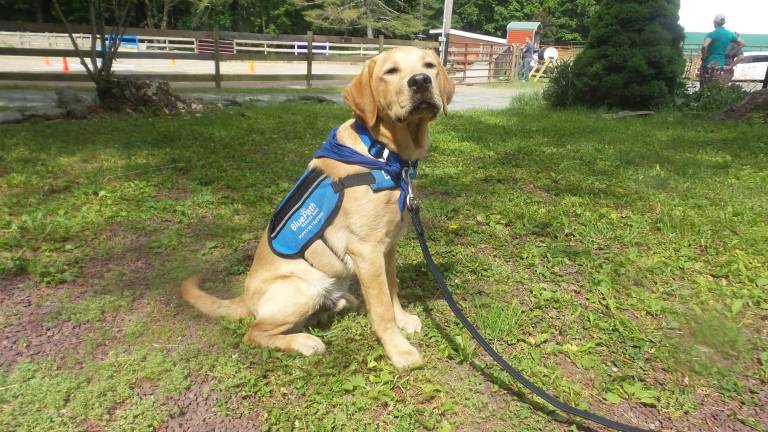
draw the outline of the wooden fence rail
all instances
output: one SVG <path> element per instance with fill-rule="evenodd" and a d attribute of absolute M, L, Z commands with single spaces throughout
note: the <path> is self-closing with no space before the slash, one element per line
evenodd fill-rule
<path fill-rule="evenodd" d="M 139 79 L 162 79 L 170 81 L 213 82 L 219 88 L 222 81 L 305 81 L 308 88 L 312 86 L 312 81 L 327 80 L 345 80 L 353 78 L 353 74 L 317 74 L 312 72 L 312 62 L 323 62 L 361 63 L 383 50 L 399 46 L 413 46 L 429 49 L 437 49 L 440 45 L 436 42 L 397 40 L 386 40 L 381 36 L 375 39 L 352 37 L 314 35 L 311 31 L 304 35 L 276 35 L 217 31 L 159 30 L 130 28 L 125 32 L 132 37 L 131 47 L 121 48 L 118 54 L 118 59 L 153 59 L 214 61 L 214 73 L 121 73 L 116 76 L 130 76 Z M 77 52 L 68 41 L 62 43 L 68 48 L 54 48 L 66 34 L 60 34 L 66 31 L 63 25 L 0 21 L 0 37 L 19 41 L 20 47 L 0 47 L 0 56 L 59 57 L 77 57 Z M 222 74 L 220 63 L 227 61 L 291 62 L 302 61 L 306 63 L 306 74 L 282 74 L 276 75 L 252 74 Z M 33 81 L 89 81 L 88 75 L 76 73 L 35 72 L 0 72 L 0 80 Z M 74 25 L 73 30 L 83 53 L 90 44 L 90 26 Z M 25 38 L 38 38 L 36 43 L 24 42 Z"/>

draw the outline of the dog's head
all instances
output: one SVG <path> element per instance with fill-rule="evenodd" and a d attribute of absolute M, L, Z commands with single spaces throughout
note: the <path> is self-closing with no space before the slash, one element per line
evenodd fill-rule
<path fill-rule="evenodd" d="M 356 117 L 372 129 L 380 121 L 403 123 L 414 121 L 431 121 L 442 110 L 445 114 L 454 92 L 454 84 L 447 74 L 435 52 L 412 47 L 400 47 L 380 54 L 368 61 L 359 75 L 344 89 L 342 94 L 346 102 L 352 109 Z"/>

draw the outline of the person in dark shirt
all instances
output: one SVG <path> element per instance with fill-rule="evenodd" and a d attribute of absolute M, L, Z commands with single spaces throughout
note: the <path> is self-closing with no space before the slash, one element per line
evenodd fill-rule
<path fill-rule="evenodd" d="M 530 74 L 531 67 L 531 63 L 533 59 L 534 51 L 534 46 L 529 37 L 526 37 L 525 42 L 522 53 L 522 60 L 520 65 L 518 69 L 518 79 L 523 80 L 527 82 Z"/>

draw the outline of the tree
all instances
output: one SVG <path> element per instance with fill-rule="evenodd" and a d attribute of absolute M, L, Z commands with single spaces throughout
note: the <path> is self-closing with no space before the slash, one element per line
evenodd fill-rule
<path fill-rule="evenodd" d="M 544 22 L 545 27 L 553 27 L 555 30 L 555 41 L 581 41 L 586 40 L 589 30 L 588 24 L 593 16 L 597 9 L 597 4 L 596 0 L 585 0 L 563 1 L 549 1 L 545 8 L 548 14 L 552 16 L 552 20 L 548 22 Z"/>
<path fill-rule="evenodd" d="M 684 67 L 681 45 L 684 38 L 683 31 L 679 24 L 679 0 L 603 0 L 592 20 L 587 45 L 574 61 L 572 70 L 574 90 L 583 103 L 590 106 L 605 106 L 622 108 L 645 109 L 662 105 L 670 102 L 676 89 Z"/>
<path fill-rule="evenodd" d="M 386 2 L 382 0 L 321 0 L 310 3 L 299 0 L 299 4 L 303 6 L 314 6 L 307 9 L 304 13 L 305 18 L 315 29 L 329 29 L 333 31 L 343 31 L 347 33 L 349 29 L 365 29 L 365 35 L 369 38 L 374 38 L 374 30 L 387 35 L 395 35 L 410 36 L 419 32 L 425 27 L 422 21 L 410 13 L 409 4 L 399 0 L 394 0 Z"/>
<path fill-rule="evenodd" d="M 95 83 L 98 100 L 103 104 L 109 100 L 113 80 L 112 67 L 120 46 L 122 37 L 125 33 L 127 23 L 133 4 L 133 0 L 88 0 L 89 19 L 91 28 L 90 47 L 86 50 L 80 47 L 74 36 L 73 30 L 67 18 L 60 7 L 58 0 L 52 0 L 56 14 L 62 20 L 66 27 L 69 38 L 78 56 L 90 79 Z M 111 26 L 106 26 L 108 21 L 112 22 Z"/>
<path fill-rule="evenodd" d="M 148 28 L 158 28 L 161 30 L 166 30 L 172 11 L 173 7 L 177 5 L 182 0 L 144 0 L 146 19 L 146 24 Z"/>
<path fill-rule="evenodd" d="M 597 0 L 591 0 L 457 0 L 454 7 L 454 26 L 463 30 L 483 33 L 491 35 L 500 35 L 504 33 L 507 24 L 511 21 L 538 21 L 543 23 L 542 43 L 549 44 L 564 41 L 580 41 L 586 38 L 588 29 L 586 24 L 596 10 Z"/>
<path fill-rule="evenodd" d="M 277 0 L 187 0 L 176 9 L 176 28 L 209 30 L 215 27 L 227 31 L 234 31 L 277 34 L 300 34 L 306 32 L 308 25 L 301 12 L 298 5 L 291 1 Z"/>
<path fill-rule="evenodd" d="M 253 4 L 252 8 L 253 12 L 248 14 L 251 21 L 253 30 L 241 30 L 273 34 L 300 34 L 305 33 L 308 29 L 308 24 L 304 18 L 299 7 L 293 2 L 281 0 L 250 0 Z"/>
<path fill-rule="evenodd" d="M 27 21 L 44 22 L 48 17 L 46 13 L 47 5 L 45 0 L 0 0 L 0 11 L 2 11 L 1 19 L 12 21 Z"/>
<path fill-rule="evenodd" d="M 79 46 L 68 18 L 63 12 L 58 0 L 52 0 L 56 15 L 63 21 L 70 40 L 83 67 L 95 86 L 98 103 L 101 108 L 113 111 L 133 111 L 138 110 L 168 113 L 188 108 L 189 104 L 172 92 L 169 83 L 165 81 L 141 81 L 129 78 L 116 78 L 112 72 L 112 66 L 117 57 L 129 20 L 135 0 L 87 0 L 87 7 L 91 32 L 89 49 Z M 87 115 L 87 111 L 76 115 Z"/>
<path fill-rule="evenodd" d="M 506 30 L 506 25 L 511 21 L 516 21 L 527 20 L 530 15 L 526 13 L 526 4 L 531 2 L 520 0 L 505 1 L 495 0 L 460 0 L 455 2 L 454 7 L 454 18 L 451 26 L 467 31 L 484 33 L 485 34 L 499 36 L 503 35 Z M 535 7 L 537 11 L 541 8 Z"/>
<path fill-rule="evenodd" d="M 134 13 L 127 18 L 127 26 L 169 29 L 211 30 L 214 26 L 223 31 L 234 31 L 281 34 L 301 34 L 310 29 L 327 34 L 364 35 L 372 36 L 376 33 L 406 38 L 425 33 L 426 29 L 439 28 L 442 22 L 443 0 L 170 0 L 135 0 Z M 455 0 L 453 26 L 463 30 L 504 37 L 506 25 L 511 21 L 540 21 L 544 24 L 543 43 L 548 44 L 564 41 L 585 40 L 588 30 L 586 24 L 596 7 L 597 0 Z M 60 18 L 52 10 L 52 0 L 0 0 L 3 19 L 45 22 Z M 63 6 L 69 23 L 90 23 L 89 0 L 58 0 Z"/>

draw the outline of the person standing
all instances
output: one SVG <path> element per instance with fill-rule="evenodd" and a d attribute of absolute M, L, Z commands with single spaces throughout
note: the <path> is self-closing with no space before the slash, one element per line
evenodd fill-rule
<path fill-rule="evenodd" d="M 531 41 L 530 37 L 525 37 L 525 44 L 522 53 L 522 60 L 520 65 L 518 69 L 518 79 L 523 80 L 527 82 L 529 78 L 534 52 L 534 47 Z"/>
<path fill-rule="evenodd" d="M 707 35 L 701 49 L 702 66 L 701 67 L 701 84 L 704 85 L 710 82 L 719 81 L 726 63 L 726 53 L 731 43 L 741 47 L 745 44 L 732 32 L 728 31 L 724 26 L 727 18 L 722 14 L 717 14 L 713 21 L 715 29 Z"/>

